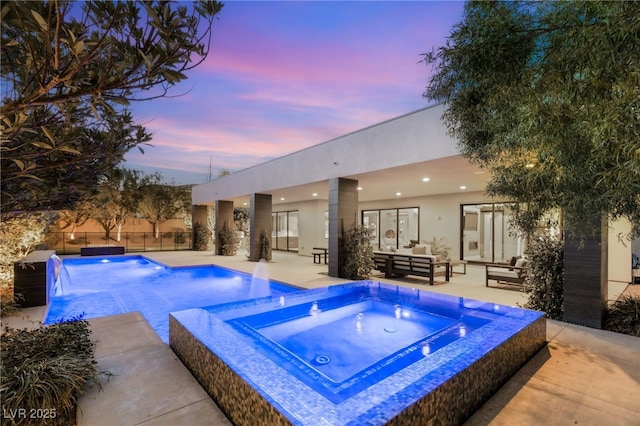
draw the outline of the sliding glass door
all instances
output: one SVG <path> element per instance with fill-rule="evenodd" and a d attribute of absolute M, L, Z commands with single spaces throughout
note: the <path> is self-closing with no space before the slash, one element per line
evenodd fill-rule
<path fill-rule="evenodd" d="M 272 212 L 272 239 L 273 249 L 285 251 L 298 251 L 298 211 L 285 211 L 283 212 Z"/>
<path fill-rule="evenodd" d="M 461 205 L 461 247 L 462 259 L 472 261 L 487 263 L 502 262 L 510 259 L 514 256 L 522 255 L 524 251 L 524 242 L 522 238 L 514 236 L 509 224 L 510 210 L 508 204 L 498 203 L 489 203 L 485 204 Z"/>
<path fill-rule="evenodd" d="M 410 245 L 412 241 L 419 241 L 419 208 L 399 208 L 375 210 L 367 210 L 362 212 L 362 225 L 372 230 L 372 246 L 377 249 L 381 247 L 390 248 L 398 248 Z"/>

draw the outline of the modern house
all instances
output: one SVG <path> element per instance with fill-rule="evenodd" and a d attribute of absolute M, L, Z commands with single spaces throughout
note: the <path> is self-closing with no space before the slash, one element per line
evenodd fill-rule
<path fill-rule="evenodd" d="M 460 155 L 456 142 L 448 133 L 441 119 L 444 105 L 434 105 L 400 116 L 290 154 L 193 187 L 194 222 L 206 223 L 207 206 L 214 206 L 217 231 L 232 223 L 234 207 L 250 208 L 249 258 L 258 261 L 260 232 L 270 236 L 270 249 L 296 252 L 303 256 L 309 256 L 320 247 L 329 249 L 329 274 L 336 276 L 340 260 L 338 239 L 342 230 L 354 223 L 360 223 L 372 229 L 375 237 L 372 243 L 375 248 L 399 248 L 413 241 L 437 241 L 450 247 L 449 254 L 451 258 L 483 263 L 501 261 L 523 253 L 525 242 L 510 235 L 508 201 L 489 198 L 485 192 L 488 175 Z M 631 245 L 618 242 L 618 233 L 629 229 L 629 224 L 617 223 L 610 230 L 608 272 L 610 281 L 631 282 Z"/>

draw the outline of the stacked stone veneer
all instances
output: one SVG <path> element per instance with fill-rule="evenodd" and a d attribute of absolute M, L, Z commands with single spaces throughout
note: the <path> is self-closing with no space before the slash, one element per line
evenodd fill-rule
<path fill-rule="evenodd" d="M 349 424 L 365 424 L 414 425 L 461 424 L 469 417 L 539 350 L 546 345 L 546 327 L 545 318 L 541 317 L 478 360 L 402 411 L 390 420 L 383 403 L 354 420 Z M 288 425 L 293 424 L 240 376 L 196 338 L 178 321 L 170 315 L 170 346 L 227 416 L 235 425 Z M 408 385 L 410 393 L 420 393 L 420 383 Z M 313 419 L 309 419 L 309 424 L 313 424 Z"/>

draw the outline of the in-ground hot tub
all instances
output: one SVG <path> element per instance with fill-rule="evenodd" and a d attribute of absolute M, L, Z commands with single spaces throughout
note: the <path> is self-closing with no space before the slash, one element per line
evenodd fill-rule
<path fill-rule="evenodd" d="M 325 425 L 461 423 L 545 344 L 545 321 L 543 313 L 369 281 L 355 283 L 291 293 L 270 299 L 253 300 L 171 313 L 170 319 L 170 345 L 235 425 L 274 424 Z"/>

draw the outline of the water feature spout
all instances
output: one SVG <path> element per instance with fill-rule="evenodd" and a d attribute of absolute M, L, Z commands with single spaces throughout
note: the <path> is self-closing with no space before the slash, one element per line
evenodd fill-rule
<path fill-rule="evenodd" d="M 271 295 L 268 270 L 267 263 L 263 258 L 257 264 L 251 279 L 249 295 L 249 298 L 255 298 L 266 297 Z"/>
<path fill-rule="evenodd" d="M 400 319 L 402 314 L 402 308 L 399 306 L 401 305 L 396 304 L 394 307 L 395 318 L 398 319 Z"/>
<path fill-rule="evenodd" d="M 317 316 L 321 311 L 318 307 L 318 303 L 313 301 L 311 309 L 309 310 L 309 314 L 312 316 Z"/>

